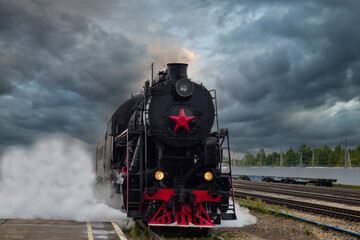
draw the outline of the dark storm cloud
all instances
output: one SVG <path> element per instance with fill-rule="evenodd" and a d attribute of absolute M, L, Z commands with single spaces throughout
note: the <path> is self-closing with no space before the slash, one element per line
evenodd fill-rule
<path fill-rule="evenodd" d="M 222 113 L 224 121 L 235 129 L 235 142 L 243 150 L 263 145 L 279 145 L 286 146 L 303 143 L 338 145 L 340 137 L 349 137 L 356 146 L 360 140 L 356 124 L 360 119 L 358 114 L 359 96 L 359 77 L 360 29 L 353 26 L 360 21 L 360 4 L 356 1 L 344 1 L 339 4 L 330 1 L 307 1 L 299 3 L 280 1 L 275 2 L 243 1 L 239 8 L 232 7 L 218 19 L 221 26 L 228 15 L 237 15 L 244 20 L 239 24 L 234 25 L 232 30 L 218 36 L 217 48 L 212 54 L 223 57 L 223 61 L 217 63 L 222 71 L 218 76 L 217 87 L 223 93 Z M 340 108 L 353 99 L 355 105 L 342 112 L 335 112 L 335 105 L 340 102 Z"/>
<path fill-rule="evenodd" d="M 137 90 L 134 85 L 145 77 L 136 69 L 143 66 L 141 57 L 146 56 L 146 49 L 142 45 L 134 43 L 121 33 L 110 33 L 104 30 L 92 21 L 80 15 L 73 15 L 54 11 L 50 2 L 37 1 L 33 4 L 27 1 L 23 5 L 13 1 L 0 1 L 0 76 L 1 117 L 2 123 L 0 129 L 2 146 L 9 145 L 16 143 L 31 142 L 34 136 L 38 134 L 52 132 L 62 132 L 80 138 L 85 141 L 93 143 L 99 133 L 99 125 L 105 125 L 109 112 L 115 108 L 119 102 L 129 97 L 131 92 Z"/>
<path fill-rule="evenodd" d="M 11 92 L 13 87 L 10 82 L 5 79 L 1 79 L 3 80 L 0 80 L 0 95 L 4 94 L 9 93 Z"/>
<path fill-rule="evenodd" d="M 195 1 L 97 1 L 93 0 L 57 1 L 40 0 L 32 1 L 0 1 L 0 108 L 0 124 L 2 146 L 31 141 L 33 135 L 49 132 L 62 132 L 93 144 L 103 130 L 109 116 L 116 107 L 133 92 L 139 92 L 143 80 L 149 76 L 149 64 L 154 61 L 157 71 L 168 62 L 188 62 L 192 79 L 197 82 L 203 82 L 206 87 L 217 89 L 220 122 L 223 127 L 229 127 L 234 150 L 246 152 L 258 147 L 273 148 L 295 146 L 302 144 L 338 144 L 341 138 L 347 138 L 351 144 L 357 145 L 360 141 L 360 133 L 357 127 L 360 114 L 360 29 L 355 26 L 360 20 L 358 1 Z"/>

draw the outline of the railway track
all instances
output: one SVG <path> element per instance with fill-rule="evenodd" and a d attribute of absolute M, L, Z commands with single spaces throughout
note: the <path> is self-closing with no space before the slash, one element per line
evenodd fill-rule
<path fill-rule="evenodd" d="M 151 239 L 158 240 L 163 240 L 163 238 L 159 235 L 153 231 L 152 232 L 151 228 L 146 226 L 141 220 L 137 220 L 136 223 L 146 231 L 148 232 L 148 234 L 153 238 Z"/>
<path fill-rule="evenodd" d="M 177 238 L 183 238 L 182 234 L 185 228 L 187 232 L 189 230 L 188 234 L 192 234 L 195 236 L 184 236 L 184 238 L 188 239 L 188 238 L 192 239 L 193 238 L 195 239 L 204 237 L 206 238 L 210 237 L 212 239 L 224 240 L 225 239 L 221 237 L 210 231 L 208 233 L 207 228 L 205 233 L 202 237 L 201 233 L 199 236 L 198 228 L 197 228 L 190 230 L 192 228 L 172 227 L 154 227 L 156 228 L 146 226 L 146 225 L 139 220 L 135 222 L 142 228 L 146 231 L 147 231 L 149 236 L 151 236 L 152 239 L 157 240 L 161 240 L 165 239 L 156 232 L 158 231 L 165 230 L 165 234 L 166 238 L 168 238 L 168 237 L 172 239 Z M 169 235 L 169 231 L 171 228 L 171 234 Z M 164 232 L 161 233 L 164 234 Z M 157 229 L 156 231 L 154 230 Z M 206 230 L 201 230 L 204 231 Z M 178 232 L 179 234 L 176 233 Z"/>
<path fill-rule="evenodd" d="M 325 201 L 338 203 L 356 206 L 360 206 L 360 200 L 359 198 L 340 196 L 322 193 L 318 193 L 306 191 L 302 191 L 284 188 L 278 188 L 271 186 L 250 185 L 241 183 L 235 183 L 234 186 L 236 189 L 240 189 L 253 190 L 263 192 L 272 193 L 291 196 L 305 198 Z"/>
<path fill-rule="evenodd" d="M 273 188 L 289 190 L 295 190 L 297 191 L 321 194 L 326 194 L 341 197 L 345 197 L 359 199 L 360 197 L 360 190 L 350 189 L 345 189 L 332 187 L 332 188 L 314 186 L 304 185 L 283 184 L 281 183 L 262 182 L 258 182 L 243 180 L 234 180 L 234 184 L 240 184 L 252 186 L 260 186 L 264 187 L 264 186 Z"/>
<path fill-rule="evenodd" d="M 305 211 L 337 218 L 358 222 L 360 222 L 360 211 L 353 210 L 335 207 L 325 205 L 306 202 L 296 200 L 281 198 L 273 197 L 265 195 L 250 193 L 246 191 L 234 190 L 235 197 L 244 198 L 250 197 L 250 199 L 259 199 L 266 203 L 271 204 L 283 206 L 284 205 L 289 208 Z"/>

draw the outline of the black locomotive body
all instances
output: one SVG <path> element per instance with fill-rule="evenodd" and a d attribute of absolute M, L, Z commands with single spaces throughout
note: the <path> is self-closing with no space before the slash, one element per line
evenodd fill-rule
<path fill-rule="evenodd" d="M 230 171 L 226 173 L 222 172 L 222 152 L 224 148 L 229 148 L 228 131 L 223 129 L 219 130 L 217 121 L 216 98 L 203 86 L 192 82 L 187 75 L 187 64 L 172 63 L 167 65 L 167 70 L 159 72 L 159 79 L 151 83 L 147 80 L 142 94 L 134 96 L 120 106 L 110 119 L 105 136 L 99 142 L 97 147 L 95 165 L 98 182 L 110 184 L 113 190 L 113 195 L 118 197 L 118 207 L 123 211 L 127 212 L 127 216 L 140 219 L 150 225 L 200 227 L 212 227 L 224 220 L 236 219 L 233 201 L 229 202 L 229 197 L 233 197 L 233 192 L 230 163 Z M 215 118 L 217 130 L 211 133 Z"/>

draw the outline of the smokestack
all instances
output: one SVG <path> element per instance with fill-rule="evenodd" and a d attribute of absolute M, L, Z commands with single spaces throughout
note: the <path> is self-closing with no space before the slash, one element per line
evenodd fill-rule
<path fill-rule="evenodd" d="M 186 79 L 188 78 L 187 74 L 187 70 L 188 64 L 180 63 L 170 63 L 168 64 L 167 65 L 167 73 L 169 77 L 170 80 L 176 80 L 186 78 Z"/>

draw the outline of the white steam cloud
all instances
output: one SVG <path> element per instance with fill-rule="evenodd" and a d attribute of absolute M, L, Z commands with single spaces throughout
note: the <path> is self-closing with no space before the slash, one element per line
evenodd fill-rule
<path fill-rule="evenodd" d="M 38 141 L 36 144 L 29 148 L 19 147 L 8 149 L 3 155 L 0 160 L 0 218 L 16 218 L 31 219 L 38 218 L 43 219 L 89 221 L 104 221 L 115 220 L 119 221 L 121 225 L 126 225 L 128 221 L 123 213 L 100 202 L 95 198 L 92 185 L 95 176 L 92 170 L 92 157 L 86 150 L 84 145 L 77 140 L 66 138 L 63 136 L 52 136 Z"/>
<path fill-rule="evenodd" d="M 255 216 L 254 216 L 249 213 L 249 209 L 242 207 L 240 207 L 238 202 L 236 202 L 235 205 L 235 210 L 237 218 L 237 220 L 226 220 L 228 221 L 223 220 L 221 221 L 221 225 L 217 226 L 216 224 L 216 227 L 242 227 L 246 225 L 248 225 L 255 224 L 257 220 Z"/>
<path fill-rule="evenodd" d="M 92 169 L 92 157 L 86 150 L 84 145 L 80 142 L 74 139 L 70 139 L 63 136 L 52 136 L 40 140 L 30 148 L 20 147 L 16 147 L 6 150 L 0 160 L 0 219 L 18 218 L 27 219 L 42 219 L 88 221 L 106 221 L 115 220 L 122 226 L 131 226 L 134 222 L 126 217 L 126 215 L 117 209 L 112 208 L 96 199 L 92 186 L 95 176 Z M 223 221 L 219 227 L 240 227 L 247 225 L 256 223 L 256 218 L 249 213 L 248 209 L 239 207 L 236 203 L 237 221 Z M 101 194 L 106 194 L 105 189 L 100 189 Z"/>

